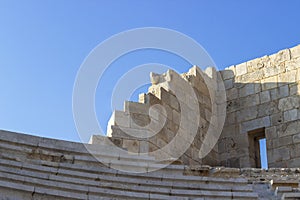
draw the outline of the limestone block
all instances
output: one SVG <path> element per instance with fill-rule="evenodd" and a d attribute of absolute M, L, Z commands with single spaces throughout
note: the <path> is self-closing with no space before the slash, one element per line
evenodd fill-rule
<path fill-rule="evenodd" d="M 297 95 L 299 96 L 300 94 L 300 82 L 296 82 L 298 83 L 289 84 L 290 92 L 290 96 Z"/>
<path fill-rule="evenodd" d="M 286 71 L 296 70 L 294 69 L 300 68 L 300 57 L 296 58 L 295 58 L 291 60 L 285 62 L 285 65 Z"/>
<path fill-rule="evenodd" d="M 171 95 L 170 96 L 170 107 L 174 108 L 175 110 L 180 111 L 180 107 L 179 102 L 176 97 L 177 96 Z"/>
<path fill-rule="evenodd" d="M 226 90 L 226 96 L 227 100 L 231 100 L 239 98 L 238 97 L 238 89 L 236 88 L 232 88 L 228 90 Z"/>
<path fill-rule="evenodd" d="M 227 107 L 227 112 L 233 112 L 239 110 L 242 104 L 241 103 L 238 99 L 235 99 L 227 102 L 227 106 L 226 109 Z"/>
<path fill-rule="evenodd" d="M 173 121 L 174 123 L 179 125 L 180 123 L 180 119 L 181 117 L 179 112 L 174 109 L 172 112 L 173 114 Z"/>
<path fill-rule="evenodd" d="M 296 82 L 296 80 L 297 70 L 290 70 L 292 71 L 288 71 L 284 73 L 279 74 L 278 77 L 278 81 L 280 85 L 292 83 Z"/>
<path fill-rule="evenodd" d="M 300 81 L 300 68 L 298 68 L 297 71 L 297 78 L 296 76 L 297 81 Z"/>
<path fill-rule="evenodd" d="M 287 85 L 286 85 L 276 88 L 270 90 L 271 95 L 271 99 L 274 100 L 278 100 L 276 99 L 283 98 L 289 96 L 289 86 Z"/>
<path fill-rule="evenodd" d="M 289 160 L 290 158 L 290 149 L 287 147 L 280 147 L 282 148 L 277 148 L 272 150 L 269 152 L 268 153 L 268 162 L 273 163 L 279 162 L 285 160 Z"/>
<path fill-rule="evenodd" d="M 108 141 L 108 137 L 100 135 L 93 135 L 90 137 L 89 144 L 97 144 L 108 145 L 111 143 Z"/>
<path fill-rule="evenodd" d="M 283 118 L 283 114 L 284 113 L 281 112 L 271 115 L 271 125 L 274 126 L 278 125 L 282 123 L 283 123 L 284 119 Z"/>
<path fill-rule="evenodd" d="M 300 158 L 295 158 L 288 161 L 288 167 L 294 168 L 298 168 L 300 165 Z M 298 194 L 297 192 L 299 198 L 300 195 L 299 192 Z"/>
<path fill-rule="evenodd" d="M 287 136 L 283 137 L 280 137 L 273 140 L 272 144 L 272 148 L 276 149 L 277 148 L 281 147 L 285 147 L 293 143 L 293 141 L 292 136 Z"/>
<path fill-rule="evenodd" d="M 255 130 L 259 128 L 268 127 L 271 125 L 270 118 L 269 116 L 265 116 L 267 117 L 259 118 L 245 122 L 244 121 L 241 125 L 241 133 L 247 133 L 248 131 Z"/>
<path fill-rule="evenodd" d="M 263 69 L 265 78 L 266 77 L 268 77 L 277 76 L 277 75 L 282 73 L 285 72 L 285 63 L 283 62 L 281 63 L 269 63 L 269 65 L 268 65 L 264 68 Z"/>
<path fill-rule="evenodd" d="M 298 192 L 296 193 L 285 193 L 282 195 L 282 199 L 285 200 L 289 200 L 290 199 L 291 200 L 300 199 L 300 193 Z M 296 164 L 295 166 L 299 166 L 300 162 L 298 162 L 299 164 L 298 165 Z"/>
<path fill-rule="evenodd" d="M 179 125 L 175 123 L 172 121 L 168 120 L 167 123 L 167 128 L 174 133 L 176 133 L 178 131 Z"/>
<path fill-rule="evenodd" d="M 262 68 L 263 68 L 264 65 L 263 64 L 261 58 L 257 58 L 249 61 L 247 61 L 247 68 L 248 72 L 251 72 L 256 71 Z"/>
<path fill-rule="evenodd" d="M 123 142 L 123 148 L 126 148 L 129 152 L 134 153 L 139 153 L 140 148 L 139 141 L 137 140 L 124 139 Z"/>
<path fill-rule="evenodd" d="M 265 103 L 270 101 L 271 99 L 270 95 L 270 91 L 267 90 L 260 93 L 260 103 Z"/>
<path fill-rule="evenodd" d="M 227 90 L 233 87 L 233 79 L 227 79 L 229 80 L 224 80 L 224 85 L 226 90 Z"/>
<path fill-rule="evenodd" d="M 295 121 L 285 124 L 282 125 L 277 128 L 277 132 L 280 137 L 282 136 L 293 135 L 298 134 L 300 125 L 300 121 Z"/>
<path fill-rule="evenodd" d="M 130 127 L 135 128 L 144 127 L 148 125 L 149 124 L 151 120 L 149 116 L 149 115 L 142 114 L 136 113 L 130 113 Z"/>
<path fill-rule="evenodd" d="M 291 58 L 295 58 L 300 57 L 300 45 L 296 46 L 292 48 L 290 48 Z"/>
<path fill-rule="evenodd" d="M 253 83 L 254 81 L 258 81 L 259 79 L 259 81 L 264 78 L 264 71 L 265 70 L 262 69 L 252 72 L 239 76 L 235 78 L 235 82 L 240 83 Z"/>
<path fill-rule="evenodd" d="M 300 157 L 300 153 L 299 148 L 300 150 L 300 144 L 299 144 L 300 142 L 298 136 L 300 134 L 296 134 L 298 135 L 295 137 L 295 141 L 293 137 L 293 141 L 296 143 L 290 148 L 291 158 L 293 158 Z M 299 165 L 297 166 L 300 166 L 300 162 Z"/>
<path fill-rule="evenodd" d="M 244 107 L 248 107 L 258 105 L 260 103 L 259 100 L 259 94 L 256 94 L 252 95 L 245 97 L 239 99 L 240 103 L 241 106 Z"/>
<path fill-rule="evenodd" d="M 122 127 L 112 126 L 111 130 L 112 130 L 110 135 L 107 136 L 111 137 L 124 138 L 130 139 L 135 138 L 146 138 L 154 135 L 155 133 L 154 134 L 151 130 L 140 128 L 128 128 Z"/>
<path fill-rule="evenodd" d="M 237 112 L 237 122 L 247 121 L 253 119 L 255 119 L 256 118 L 258 114 L 258 109 L 257 111 L 258 107 L 256 106 L 251 106 L 253 107 L 249 107 L 241 110 Z"/>
<path fill-rule="evenodd" d="M 146 104 L 138 103 L 137 102 L 125 101 L 124 106 L 124 108 L 125 112 L 130 113 L 136 113 L 141 114 L 148 115 L 149 111 L 149 109 L 150 105 Z"/>
<path fill-rule="evenodd" d="M 236 72 L 236 76 L 240 76 L 247 73 L 247 68 L 246 61 L 245 63 L 241 63 L 241 64 L 235 66 Z"/>
<path fill-rule="evenodd" d="M 220 70 L 223 80 L 233 79 L 234 77 L 234 72 L 231 70 L 222 70 L 221 72 Z"/>
<path fill-rule="evenodd" d="M 124 127 L 130 127 L 130 118 L 129 114 L 122 111 L 115 110 L 112 115 L 108 123 L 108 127 L 113 126 L 111 125 L 116 125 Z"/>
<path fill-rule="evenodd" d="M 259 79 L 259 81 L 255 81 L 254 83 L 254 87 L 255 93 L 258 93 L 262 91 L 262 87 L 260 81 Z"/>
<path fill-rule="evenodd" d="M 255 85 L 252 83 L 245 83 L 244 86 L 239 89 L 239 95 L 240 99 L 242 97 L 248 96 L 254 94 L 255 94 Z"/>
<path fill-rule="evenodd" d="M 284 112 L 284 120 L 285 122 L 297 120 L 298 118 L 298 109 L 291 109 L 293 110 L 289 110 Z"/>
<path fill-rule="evenodd" d="M 265 134 L 267 142 L 269 140 L 271 140 L 277 138 L 278 138 L 277 132 L 276 130 L 276 126 L 272 126 L 272 127 L 265 128 Z"/>
<path fill-rule="evenodd" d="M 276 88 L 278 86 L 277 83 L 278 81 L 277 76 L 271 76 L 273 77 L 269 77 L 261 80 L 262 88 L 263 92 L 265 90 L 273 89 L 271 88 Z"/>
<path fill-rule="evenodd" d="M 293 141 L 296 145 L 296 143 L 300 143 L 300 131 L 299 129 L 299 133 L 295 135 L 293 135 Z"/>
<path fill-rule="evenodd" d="M 288 49 L 283 49 L 285 50 L 280 50 L 279 52 L 274 54 L 270 56 L 269 57 L 271 61 L 278 63 L 286 61 L 291 59 L 290 50 Z"/>
<path fill-rule="evenodd" d="M 236 123 L 236 113 L 234 112 L 230 113 L 227 113 L 225 121 L 225 125 L 231 125 Z"/>
<path fill-rule="evenodd" d="M 299 108 L 300 104 L 300 98 L 297 96 L 290 96 L 292 97 L 287 97 L 279 100 L 278 106 L 279 110 L 284 111 L 290 110 L 294 108 Z"/>

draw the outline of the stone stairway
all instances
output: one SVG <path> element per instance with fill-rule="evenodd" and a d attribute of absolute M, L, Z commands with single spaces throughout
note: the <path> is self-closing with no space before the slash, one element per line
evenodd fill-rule
<path fill-rule="evenodd" d="M 113 169 L 113 165 L 125 165 L 129 167 L 143 168 L 148 167 L 160 167 L 159 164 L 150 161 L 155 159 L 148 156 L 140 157 L 133 155 L 118 155 L 110 154 L 108 150 L 99 152 L 99 156 L 103 157 L 110 161 L 110 166 L 103 165 L 87 151 L 84 145 L 80 143 L 51 139 L 4 131 L 0 131 L 0 199 L 115 199 L 228 199 L 257 199 L 258 195 L 253 190 L 253 186 L 248 183 L 247 179 L 241 178 L 198 176 L 192 175 L 189 167 L 182 165 L 171 165 L 158 171 L 146 173 L 127 173 Z M 96 149 L 100 146 L 104 146 L 109 149 L 108 145 L 102 144 L 100 145 L 89 145 Z M 146 161 L 147 165 L 143 165 Z"/>
<path fill-rule="evenodd" d="M 115 145 L 132 153 L 148 153 L 156 159 L 166 162 L 175 160 L 180 163 L 188 165 L 218 165 L 218 145 L 216 145 L 219 131 L 217 130 L 222 123 L 222 117 L 225 116 L 222 109 L 223 102 L 216 96 L 222 93 L 214 89 L 218 87 L 217 73 L 214 68 L 209 68 L 204 72 L 194 65 L 187 73 L 179 74 L 171 70 L 161 75 L 152 73 L 150 76 L 152 85 L 149 88 L 147 94 L 140 94 L 138 102 L 125 101 L 124 105 L 124 109 L 114 111 L 107 125 L 107 135 L 113 141 Z M 98 144 L 103 140 L 95 135 L 89 143 Z M 204 156 L 199 156 L 200 152 Z M 172 146 L 172 140 L 175 145 Z"/>

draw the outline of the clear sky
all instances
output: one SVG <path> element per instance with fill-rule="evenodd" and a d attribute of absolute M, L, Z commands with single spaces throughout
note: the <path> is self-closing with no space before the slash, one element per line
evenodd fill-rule
<path fill-rule="evenodd" d="M 0 129 L 11 130 L 43 136 L 75 141 L 79 141 L 72 115 L 72 93 L 77 71 L 84 59 L 94 47 L 102 41 L 115 34 L 129 29 L 149 26 L 169 28 L 179 31 L 193 38 L 206 49 L 217 65 L 219 69 L 258 57 L 276 52 L 281 49 L 294 46 L 300 43 L 300 1 L 296 0 L 279 1 L 271 0 L 260 1 L 216 0 L 201 1 L 155 0 L 149 1 L 143 0 L 85 1 L 57 0 L 29 1 L 0 0 Z M 187 63 L 171 55 L 151 51 L 137 53 L 115 63 L 115 67 L 104 82 L 108 86 L 96 96 L 97 101 L 96 106 L 100 124 L 105 127 L 110 114 L 110 103 L 108 97 L 113 87 L 113 83 L 130 67 L 147 62 L 160 62 L 176 67 L 180 71 L 184 72 L 190 67 Z"/>

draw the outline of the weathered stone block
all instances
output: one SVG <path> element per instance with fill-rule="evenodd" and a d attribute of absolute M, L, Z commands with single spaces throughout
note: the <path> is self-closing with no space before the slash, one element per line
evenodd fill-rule
<path fill-rule="evenodd" d="M 283 98 L 289 96 L 289 86 L 287 85 L 286 85 L 276 88 L 270 90 L 271 95 L 271 99 L 274 100 L 281 98 Z"/>
<path fill-rule="evenodd" d="M 263 64 L 261 60 L 261 58 L 257 58 L 249 61 L 247 61 L 247 68 L 248 72 L 251 72 L 256 71 L 262 68 L 263 68 L 264 65 Z"/>
<path fill-rule="evenodd" d="M 271 125 L 274 126 L 278 125 L 282 123 L 283 123 L 284 119 L 283 118 L 283 113 L 281 112 L 279 113 L 278 113 L 271 115 Z"/>
<path fill-rule="evenodd" d="M 116 125 L 124 127 L 130 127 L 130 118 L 129 114 L 122 111 L 116 111 L 118 110 L 114 111 L 111 118 L 112 122 L 111 125 Z"/>
<path fill-rule="evenodd" d="M 269 140 L 270 140 L 274 139 L 278 137 L 276 129 L 276 126 L 272 126 L 272 127 L 265 128 L 265 133 L 267 142 Z"/>
<path fill-rule="evenodd" d="M 274 88 L 276 88 L 278 86 L 277 82 L 278 84 L 277 76 L 271 76 L 273 77 L 266 78 L 261 80 L 262 88 L 262 90 L 268 90 Z"/>
<path fill-rule="evenodd" d="M 284 111 L 289 110 L 295 108 L 299 108 L 300 102 L 300 98 L 297 96 L 293 96 L 291 97 L 287 97 L 279 100 L 278 107 L 280 110 Z"/>
<path fill-rule="evenodd" d="M 246 61 L 245 63 L 241 63 L 241 64 L 235 66 L 236 72 L 236 76 L 240 76 L 247 73 L 247 68 Z"/>
<path fill-rule="evenodd" d="M 268 90 L 266 91 L 264 91 L 260 93 L 260 103 L 265 103 L 270 101 L 271 100 L 270 93 Z"/>
<path fill-rule="evenodd" d="M 299 95 L 300 93 L 300 84 L 298 81 L 297 83 L 289 84 L 290 91 L 290 95 L 292 96 L 295 95 Z"/>
<path fill-rule="evenodd" d="M 285 65 L 286 71 L 296 70 L 294 69 L 300 68 L 300 57 L 296 58 L 295 58 L 291 60 L 285 62 Z"/>
<path fill-rule="evenodd" d="M 254 94 L 255 94 L 255 85 L 252 83 L 246 83 L 244 86 L 239 89 L 239 97 L 243 97 L 248 96 Z"/>
<path fill-rule="evenodd" d="M 268 162 L 272 163 L 279 162 L 281 161 L 290 159 L 290 149 L 286 147 L 282 147 L 280 148 L 274 149 L 269 152 L 268 155 Z"/>
<path fill-rule="evenodd" d="M 299 142 L 300 142 L 298 139 L 299 139 L 297 135 L 297 139 L 294 141 L 298 144 L 294 144 L 291 148 L 290 150 L 291 158 L 293 158 L 300 157 L 300 153 L 299 148 L 300 150 L 300 146 Z M 300 166 L 300 162 L 299 165 L 297 166 Z"/>
<path fill-rule="evenodd" d="M 221 72 L 220 70 L 223 80 L 232 79 L 234 78 L 234 72 L 231 70 L 222 70 Z"/>
<path fill-rule="evenodd" d="M 293 135 L 298 134 L 300 125 L 300 121 L 293 121 L 295 122 L 291 122 L 286 124 L 281 125 L 277 128 L 277 132 L 280 138 L 282 136 Z"/>
<path fill-rule="evenodd" d="M 290 50 L 291 49 L 283 49 L 285 50 L 280 50 L 279 52 L 269 56 L 270 60 L 277 63 L 283 62 L 291 59 Z"/>
<path fill-rule="evenodd" d="M 227 100 L 231 100 L 239 98 L 238 97 L 238 89 L 236 88 L 232 88 L 228 90 L 226 90 L 226 96 Z"/>
<path fill-rule="evenodd" d="M 139 153 L 139 149 L 140 151 L 139 146 L 140 148 L 139 142 L 138 140 L 134 140 L 124 139 L 123 142 L 123 148 L 126 148 L 129 152 L 134 153 Z"/>
<path fill-rule="evenodd" d="M 241 110 L 237 112 L 237 117 L 238 115 L 237 122 L 247 121 L 253 119 L 255 119 L 256 118 L 258 114 L 258 109 L 257 111 L 258 107 L 256 106 L 251 106 L 253 107 L 249 107 Z"/>
<path fill-rule="evenodd" d="M 280 63 L 270 63 L 270 65 L 269 65 L 264 68 L 263 67 L 264 75 L 265 77 L 269 77 L 276 76 L 279 74 L 283 73 L 285 70 L 285 64 L 283 61 L 282 63 L 278 64 Z"/>
<path fill-rule="evenodd" d="M 229 80 L 224 80 L 224 85 L 226 90 L 232 88 L 233 86 L 233 79 L 227 79 Z"/>
<path fill-rule="evenodd" d="M 274 149 L 281 147 L 286 147 L 291 144 L 293 143 L 293 141 L 292 136 L 284 136 L 286 137 L 281 137 L 274 139 L 273 138 L 272 147 Z"/>
<path fill-rule="evenodd" d="M 265 127 L 269 127 L 271 125 L 270 118 L 269 116 L 265 116 L 267 117 L 259 118 L 245 122 L 244 121 L 241 125 L 241 133 L 247 133 L 249 131 L 254 130 Z"/>
<path fill-rule="evenodd" d="M 242 98 L 239 99 L 240 103 L 242 107 L 247 107 L 254 106 L 259 104 L 259 94 L 256 94 L 252 95 Z"/>
<path fill-rule="evenodd" d="M 141 103 L 133 102 L 129 101 L 125 101 L 124 106 L 124 108 L 125 112 L 130 113 L 135 113 L 147 115 L 149 114 L 149 109 L 150 105 Z"/>
<path fill-rule="evenodd" d="M 295 135 L 293 135 L 293 141 L 296 145 L 296 143 L 300 143 L 300 131 L 299 129 L 299 133 Z"/>
<path fill-rule="evenodd" d="M 291 58 L 295 58 L 300 57 L 300 45 L 298 45 L 292 48 L 290 48 L 291 56 Z"/>
<path fill-rule="evenodd" d="M 285 122 L 297 120 L 298 118 L 298 109 L 291 109 L 293 110 L 289 110 L 284 112 L 284 120 Z"/>
<path fill-rule="evenodd" d="M 278 77 L 278 81 L 280 85 L 292 83 L 297 81 L 296 80 L 297 70 L 290 70 L 292 71 L 288 71 L 284 73 L 279 74 Z"/>

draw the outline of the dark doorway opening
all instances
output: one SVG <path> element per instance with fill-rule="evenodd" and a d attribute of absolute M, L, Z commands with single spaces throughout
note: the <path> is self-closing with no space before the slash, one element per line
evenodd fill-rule
<path fill-rule="evenodd" d="M 251 167 L 259 168 L 263 168 L 267 169 L 268 168 L 267 161 L 266 139 L 265 136 L 265 128 L 262 128 L 258 129 L 248 132 L 249 144 L 249 152 Z"/>

